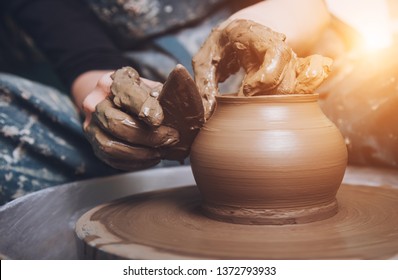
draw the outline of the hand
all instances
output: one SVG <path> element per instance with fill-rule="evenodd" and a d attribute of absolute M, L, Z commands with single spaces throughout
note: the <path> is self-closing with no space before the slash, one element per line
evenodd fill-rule
<path fill-rule="evenodd" d="M 257 68 L 244 61 L 238 61 L 231 52 L 236 51 L 243 53 L 239 46 L 258 50 L 258 54 L 266 52 L 267 59 L 258 58 L 265 66 L 275 62 L 277 67 L 274 67 L 274 75 L 268 76 L 269 86 L 278 82 L 282 75 L 276 73 L 284 68 L 290 55 L 290 48 L 301 56 L 309 54 L 330 24 L 331 17 L 323 0 L 305 0 L 301 1 L 289 0 L 267 0 L 248 7 L 237 12 L 224 22 L 215 28 L 193 60 L 196 83 L 203 98 L 206 120 L 210 117 L 215 104 L 215 97 L 218 91 L 218 82 L 223 82 L 229 75 L 238 71 L 241 67 L 245 68 L 246 73 Z M 267 27 L 279 33 L 286 35 L 286 40 L 278 35 L 272 36 L 275 40 L 268 45 L 259 35 L 256 39 L 264 45 L 260 46 L 254 41 L 249 42 L 242 40 L 237 40 L 240 45 L 226 51 L 225 44 L 234 39 L 224 30 L 235 20 L 249 20 L 256 23 L 260 26 Z M 273 48 L 270 44 L 278 45 L 278 48 Z M 272 32 L 261 31 L 264 33 L 272 34 Z M 316 65 L 307 61 L 303 63 Z M 247 91 L 251 84 L 247 83 Z M 282 45 L 277 41 L 284 41 Z M 223 74 L 220 71 L 227 69 Z M 224 41 L 219 41 L 222 36 Z M 251 86 L 255 86 L 252 81 Z M 276 79 L 273 83 L 272 79 Z"/>
<path fill-rule="evenodd" d="M 210 117 L 215 104 L 215 97 L 218 93 L 218 83 L 226 80 L 230 75 L 235 73 L 242 67 L 246 73 L 238 95 L 245 96 L 279 94 L 312 93 L 328 75 L 332 63 L 331 59 L 318 55 L 314 55 L 303 58 L 299 58 L 287 44 L 284 35 L 258 23 L 248 20 L 234 20 L 212 32 L 200 50 L 193 59 L 193 63 L 197 87 L 202 96 L 206 114 L 206 119 Z"/>
<path fill-rule="evenodd" d="M 265 70 L 264 76 L 266 80 L 264 82 L 266 88 L 273 88 L 279 83 L 285 66 L 289 61 L 292 55 L 291 51 L 287 47 L 284 43 L 285 38 L 283 34 L 277 33 L 266 27 L 252 21 L 244 20 L 233 20 L 221 24 L 218 28 L 214 29 L 199 51 L 193 58 L 193 65 L 197 87 L 202 96 L 207 120 L 210 117 L 215 106 L 215 96 L 218 95 L 218 83 L 223 81 L 243 67 L 247 75 L 245 79 L 242 83 L 241 94 L 255 88 L 254 86 L 255 78 L 251 81 L 245 82 L 245 80 L 250 80 L 250 73 L 254 74 L 260 70 Z"/>
<path fill-rule="evenodd" d="M 99 81 L 95 89 L 84 99 L 83 108 L 86 114 L 86 119 L 83 126 L 87 137 L 93 148 L 96 155 L 105 162 L 115 168 L 125 170 L 136 170 L 149 167 L 158 163 L 162 157 L 160 148 L 171 147 L 179 141 L 179 132 L 171 127 L 162 126 L 163 112 L 157 100 L 162 85 L 149 80 L 141 79 L 136 71 L 130 68 L 129 71 L 117 71 L 113 74 L 109 73 L 103 76 Z M 113 83 L 114 79 L 118 82 Z"/>

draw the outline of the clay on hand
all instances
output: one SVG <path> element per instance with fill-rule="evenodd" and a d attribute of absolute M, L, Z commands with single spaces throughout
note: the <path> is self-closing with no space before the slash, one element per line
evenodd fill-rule
<path fill-rule="evenodd" d="M 162 109 L 157 99 L 163 86 L 160 84 L 152 88 L 141 82 L 140 76 L 136 70 L 130 67 L 125 67 L 118 70 L 112 75 L 113 82 L 111 86 L 112 100 L 117 107 L 137 116 L 149 125 L 158 126 L 160 125 L 164 118 Z"/>
<path fill-rule="evenodd" d="M 149 87 L 132 67 L 125 67 L 116 71 L 112 76 L 113 81 L 110 87 L 110 95 L 97 105 L 91 120 L 85 126 L 86 135 L 93 147 L 96 155 L 108 164 L 118 169 L 127 170 L 135 170 L 149 167 L 155 165 L 162 159 L 177 160 L 181 162 L 189 155 L 191 145 L 199 130 L 204 122 L 204 113 L 201 98 L 194 82 L 186 69 L 181 65 L 177 65 L 171 73 L 164 85 L 158 83 L 154 86 Z"/>
<path fill-rule="evenodd" d="M 196 83 L 203 100 L 207 119 L 210 116 L 215 104 L 215 97 L 218 93 L 218 83 L 224 81 L 231 75 L 235 73 L 242 67 L 246 73 L 238 94 L 247 96 L 278 94 L 299 94 L 314 93 L 315 90 L 328 75 L 332 62 L 330 58 L 314 55 L 299 59 L 285 41 L 285 35 L 274 31 L 267 27 L 249 20 L 234 20 L 213 30 L 197 54 L 193 57 L 193 64 Z"/>
<path fill-rule="evenodd" d="M 170 127 L 160 125 L 163 119 L 163 112 L 159 103 L 156 98 L 160 91 L 162 86 L 161 84 L 152 88 L 142 82 L 137 72 L 129 66 L 116 71 L 112 76 L 113 82 L 111 86 L 111 91 L 109 96 L 97 105 L 91 121 L 85 127 L 86 136 L 92 145 L 97 156 L 112 167 L 123 170 L 136 170 L 146 168 L 157 164 L 161 159 L 160 147 L 168 147 L 176 144 L 179 140 L 179 135 L 178 131 Z"/>

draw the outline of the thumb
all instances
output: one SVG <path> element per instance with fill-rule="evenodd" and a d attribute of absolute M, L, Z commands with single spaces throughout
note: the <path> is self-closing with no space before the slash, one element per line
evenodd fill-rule
<path fill-rule="evenodd" d="M 112 83 L 112 80 L 111 76 L 112 72 L 109 72 L 101 77 L 93 91 L 87 95 L 85 99 L 83 101 L 82 106 L 85 116 L 85 120 L 83 124 L 83 127 L 85 131 L 87 127 L 91 121 L 92 115 L 92 113 L 96 111 L 95 110 L 96 106 L 107 97 L 110 93 L 110 87 Z"/>

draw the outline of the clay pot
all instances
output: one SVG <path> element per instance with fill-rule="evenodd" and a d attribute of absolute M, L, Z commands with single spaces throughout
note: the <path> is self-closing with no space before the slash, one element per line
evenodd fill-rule
<path fill-rule="evenodd" d="M 246 224 L 282 224 L 305 223 L 325 219 L 337 213 L 337 202 L 335 198 L 345 171 L 347 160 L 347 152 L 345 143 L 338 129 L 323 113 L 318 105 L 318 94 L 298 95 L 273 95 L 252 97 L 218 96 L 215 112 L 199 133 L 193 144 L 191 152 L 191 161 L 193 174 L 203 199 L 202 204 L 203 211 L 207 216 L 221 221 Z"/>

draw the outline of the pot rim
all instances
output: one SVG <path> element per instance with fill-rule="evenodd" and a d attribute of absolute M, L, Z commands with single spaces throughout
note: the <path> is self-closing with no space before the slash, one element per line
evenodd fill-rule
<path fill-rule="evenodd" d="M 237 96 L 237 93 L 228 94 L 218 95 L 215 96 L 217 102 L 226 103 L 273 103 L 278 102 L 287 103 L 310 102 L 314 102 L 318 101 L 319 95 L 318 93 L 304 94 L 286 94 L 270 95 L 248 96 Z"/>

